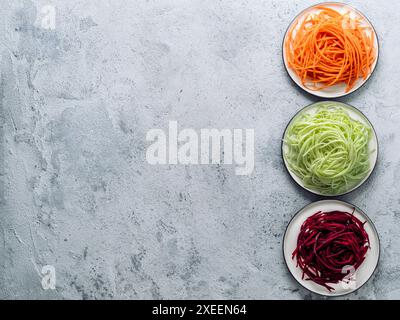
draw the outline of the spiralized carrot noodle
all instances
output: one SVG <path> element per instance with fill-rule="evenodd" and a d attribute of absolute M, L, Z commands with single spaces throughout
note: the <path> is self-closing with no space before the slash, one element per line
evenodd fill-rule
<path fill-rule="evenodd" d="M 363 78 L 365 81 L 370 74 L 377 55 L 374 43 L 374 32 L 372 27 L 365 23 L 365 19 L 353 10 L 342 13 L 323 5 L 318 5 L 309 12 L 297 19 L 288 30 L 285 42 L 286 60 L 289 66 L 300 78 L 303 86 L 310 90 L 317 91 L 341 83 L 346 84 L 346 93 L 352 89 L 358 79 Z"/>

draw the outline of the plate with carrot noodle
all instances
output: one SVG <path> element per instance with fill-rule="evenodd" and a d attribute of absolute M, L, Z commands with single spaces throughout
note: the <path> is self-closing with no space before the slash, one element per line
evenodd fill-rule
<path fill-rule="evenodd" d="M 326 296 L 341 296 L 355 291 L 365 284 L 372 276 L 378 264 L 380 253 L 379 237 L 376 229 L 369 217 L 360 209 L 349 203 L 337 200 L 323 200 L 309 204 L 298 212 L 288 224 L 283 241 L 283 250 L 285 262 L 290 272 L 300 285 L 315 293 Z"/>
<path fill-rule="evenodd" d="M 290 25 L 285 35 L 283 43 L 283 58 L 286 70 L 295 83 L 310 94 L 324 98 L 338 98 L 354 92 L 364 84 L 370 77 L 375 69 L 379 54 L 379 48 L 377 36 L 374 28 L 367 18 L 359 11 L 348 5 L 340 3 L 327 2 L 310 7 L 299 14 Z"/>
<path fill-rule="evenodd" d="M 305 107 L 294 116 L 286 127 L 282 140 L 282 155 L 284 164 L 289 174 L 297 184 L 308 191 L 318 195 L 333 197 L 346 194 L 358 188 L 368 179 L 376 165 L 378 154 L 378 141 L 374 128 L 365 115 L 356 108 L 344 103 L 333 101 L 321 101 Z"/>

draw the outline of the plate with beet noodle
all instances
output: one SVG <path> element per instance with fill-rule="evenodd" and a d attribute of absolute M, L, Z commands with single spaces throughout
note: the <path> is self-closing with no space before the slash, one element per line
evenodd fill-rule
<path fill-rule="evenodd" d="M 354 292 L 364 285 L 372 276 L 378 264 L 380 253 L 379 237 L 374 225 L 367 215 L 360 209 L 346 202 L 337 200 L 323 200 L 309 204 L 298 212 L 288 224 L 283 241 L 283 252 L 286 265 L 297 282 L 310 291 L 317 294 L 327 296 L 340 296 Z"/>
<path fill-rule="evenodd" d="M 310 94 L 324 98 L 338 98 L 349 94 L 360 88 L 370 77 L 375 69 L 379 55 L 379 46 L 376 31 L 367 18 L 358 10 L 346 4 L 331 2 L 327 2 L 315 5 L 302 11 L 293 21 L 286 32 L 283 42 L 283 59 L 285 67 L 290 77 L 297 85 Z"/>

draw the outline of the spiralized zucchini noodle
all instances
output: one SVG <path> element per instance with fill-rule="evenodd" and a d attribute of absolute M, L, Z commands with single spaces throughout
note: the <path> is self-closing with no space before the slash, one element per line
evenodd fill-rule
<path fill-rule="evenodd" d="M 319 105 L 315 113 L 307 112 L 301 112 L 292 122 L 287 129 L 284 139 L 285 148 L 284 157 L 290 171 L 301 179 L 305 187 L 324 195 L 337 195 L 348 191 L 360 183 L 370 172 L 370 159 L 369 142 L 372 135 L 372 130 L 370 126 L 352 118 L 346 110 L 338 104 L 333 102 L 326 102 Z"/>

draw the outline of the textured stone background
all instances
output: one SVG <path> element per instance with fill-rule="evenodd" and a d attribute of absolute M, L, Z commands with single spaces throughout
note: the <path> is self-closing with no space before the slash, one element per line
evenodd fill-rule
<path fill-rule="evenodd" d="M 107 298 L 274 298 L 312 299 L 317 298 L 298 286 L 285 269 L 281 251 L 283 231 L 295 211 L 317 198 L 297 188 L 285 172 L 280 155 L 280 138 L 286 124 L 295 112 L 315 99 L 300 92 L 288 79 L 281 63 L 281 42 L 286 27 L 296 14 L 315 1 L 242 0 L 228 1 L 202 0 L 185 1 L 57 0 L 1 0 L 0 47 L 0 298 L 47 298 L 56 299 Z M 371 179 L 357 191 L 343 198 L 364 209 L 374 221 L 381 237 L 382 253 L 378 272 L 360 291 L 344 298 L 400 298 L 400 204 L 399 200 L 400 158 L 399 110 L 400 57 L 400 1 L 349 1 L 369 17 L 380 35 L 381 55 L 377 70 L 368 84 L 356 93 L 342 100 L 358 107 L 370 118 L 378 133 L 380 144 L 379 164 Z M 235 176 L 232 166 L 149 166 L 145 160 L 145 133 L 153 127 L 166 128 L 169 120 L 179 120 L 179 127 L 254 128 L 256 136 L 256 163 L 253 176 Z M 56 266 L 58 288 L 46 291 L 41 288 L 40 269 L 48 264 Z M 40 28 L 40 9 L 46 4 L 54 4 L 57 14 L 55 31 Z"/>

